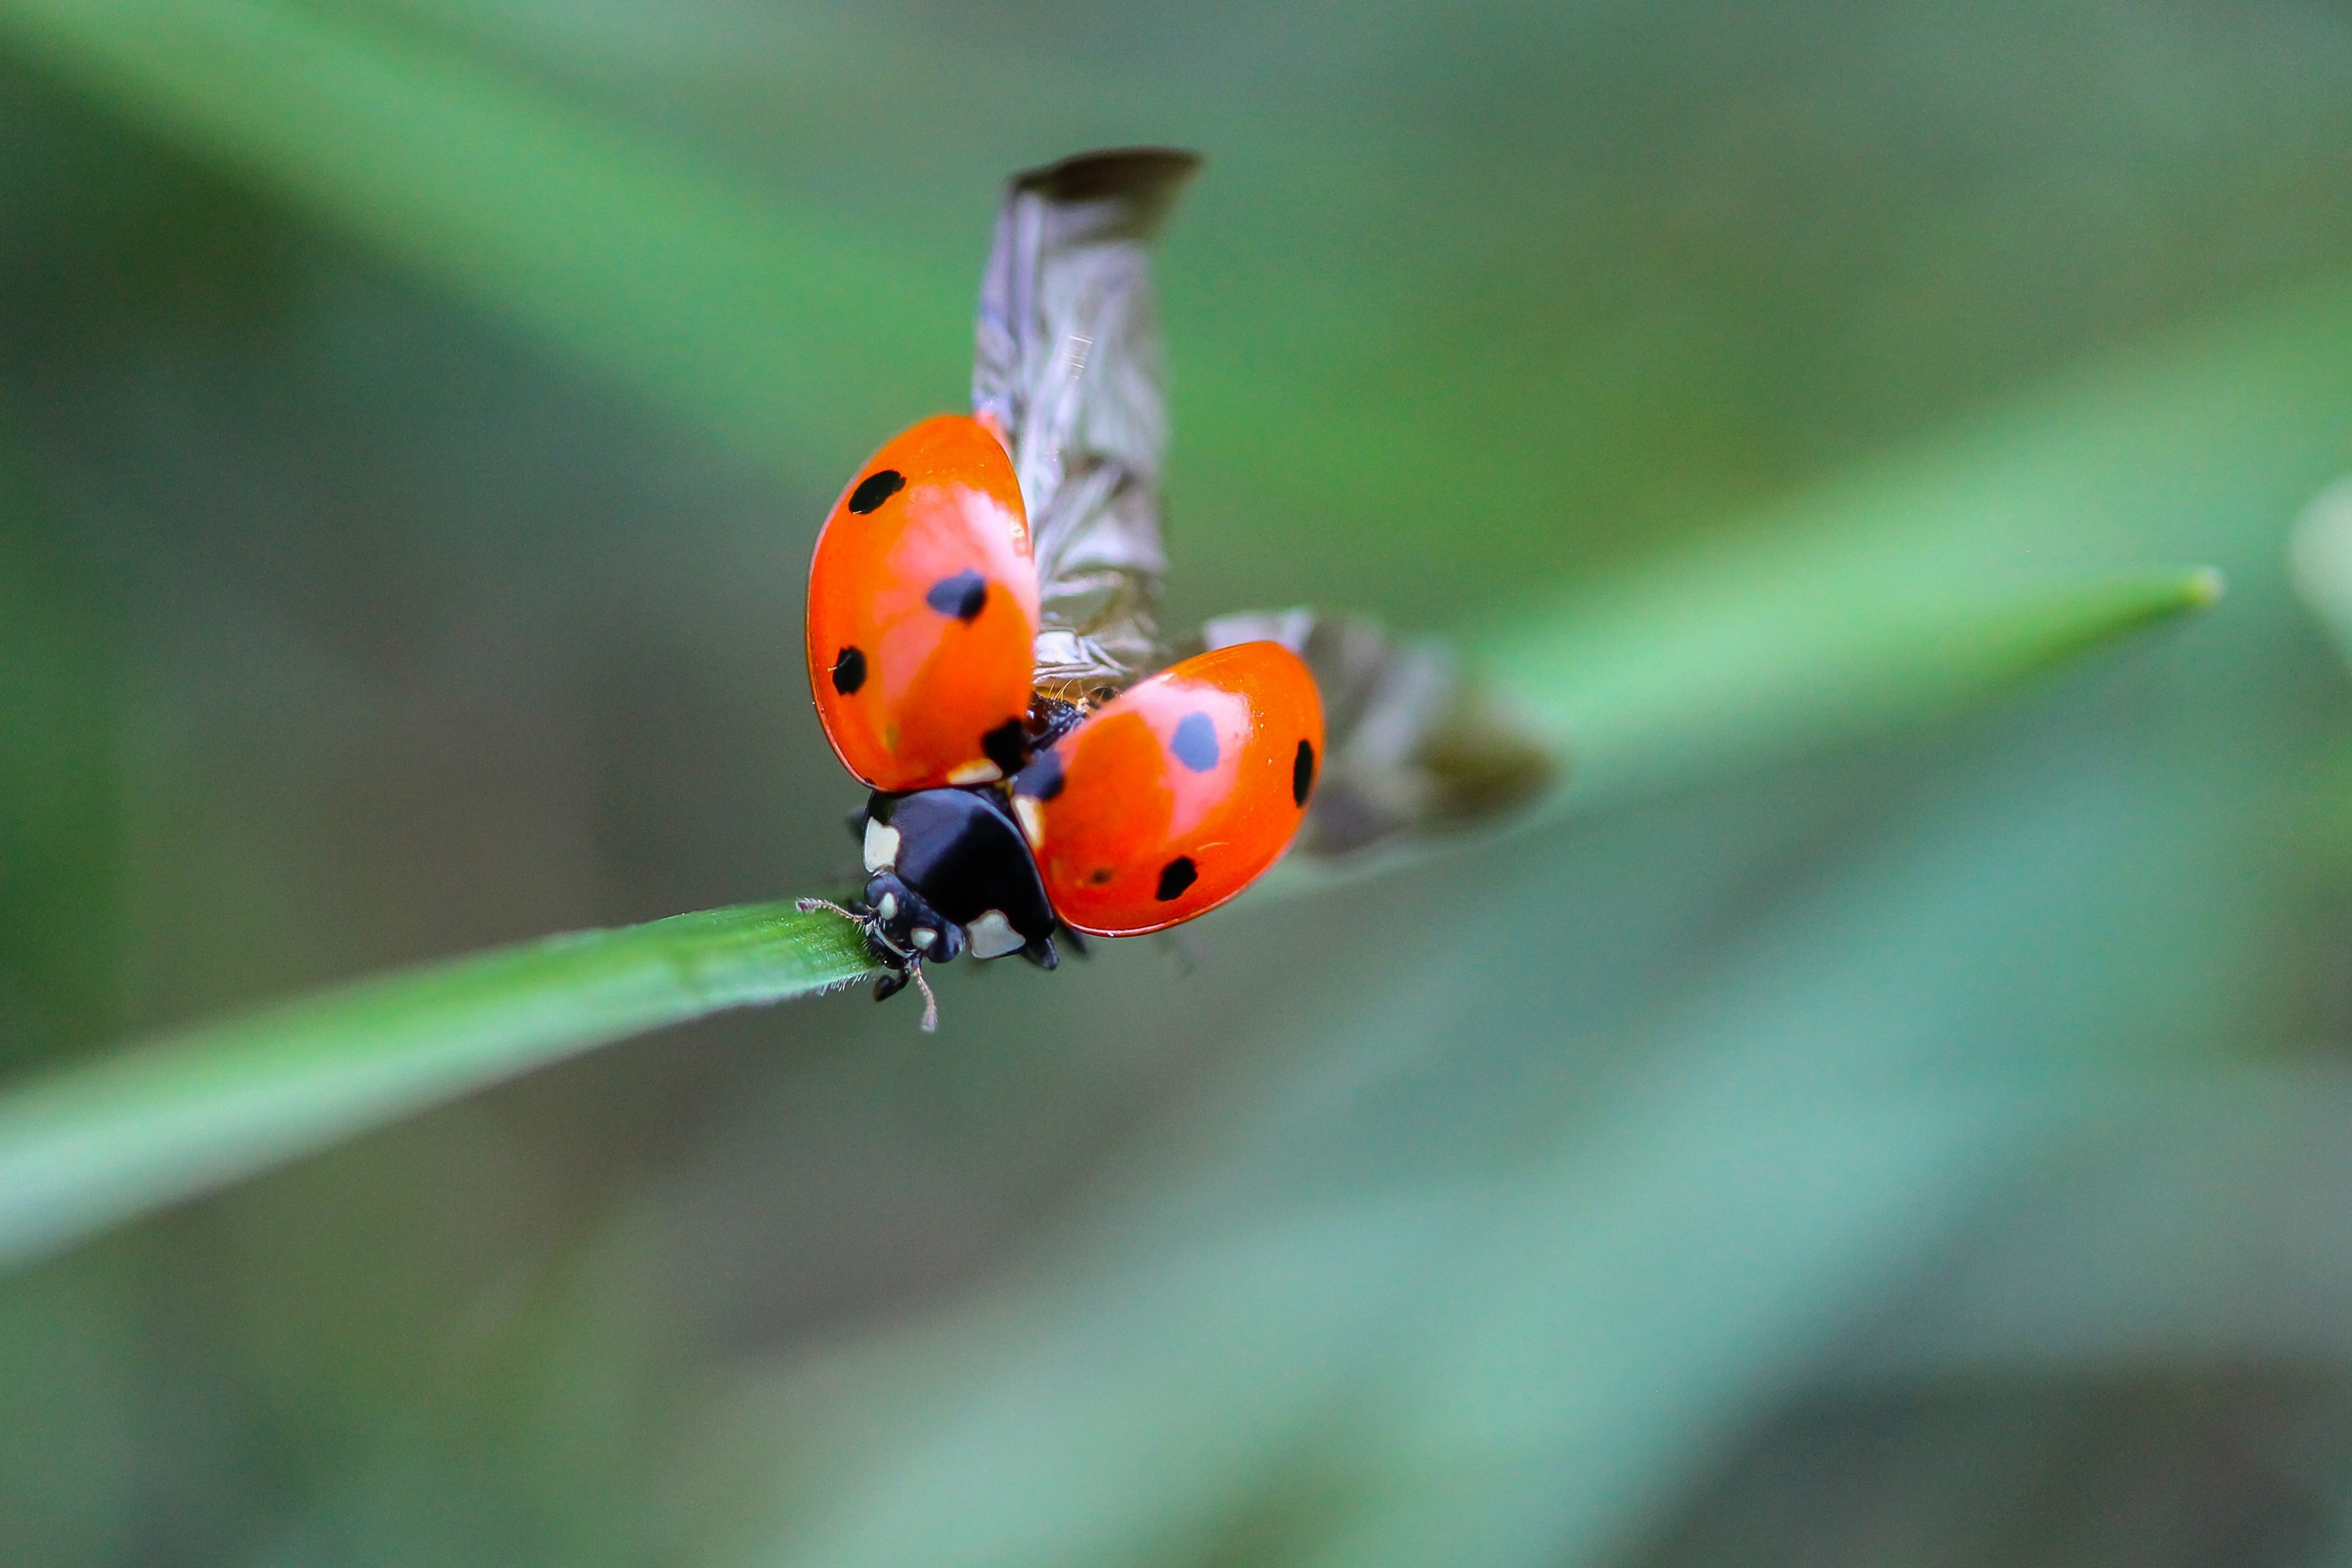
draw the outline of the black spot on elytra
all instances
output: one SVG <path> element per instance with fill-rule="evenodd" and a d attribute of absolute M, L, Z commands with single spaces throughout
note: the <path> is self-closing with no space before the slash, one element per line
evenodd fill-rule
<path fill-rule="evenodd" d="M 872 513 L 892 496 L 904 489 L 906 481 L 902 474 L 893 469 L 883 469 L 866 477 L 854 489 L 847 503 L 849 511 L 861 515 Z"/>
<path fill-rule="evenodd" d="M 1311 742 L 1303 739 L 1298 743 L 1294 763 L 1292 783 L 1295 804 L 1304 807 L 1312 789 L 1316 773 L 1316 757 Z"/>
<path fill-rule="evenodd" d="M 1051 801 L 1061 794 L 1066 783 L 1061 758 L 1056 752 L 1049 750 L 1038 753 L 1019 774 L 1013 784 L 1014 793 L 1044 802 Z"/>
<path fill-rule="evenodd" d="M 864 684 L 867 671 L 866 658 L 860 649 L 853 646 L 842 647 L 831 669 L 831 679 L 836 692 L 845 696 L 855 694 Z"/>
<path fill-rule="evenodd" d="M 1088 880 L 1092 885 L 1100 886 L 1108 884 L 1115 877 L 1116 873 L 1113 868 L 1102 867 L 1094 869 L 1089 875 Z"/>
<path fill-rule="evenodd" d="M 1197 880 L 1197 868 L 1191 858 L 1179 856 L 1161 868 L 1155 897 L 1160 901 L 1168 901 L 1179 897 Z"/>
<path fill-rule="evenodd" d="M 969 623 L 980 615 L 986 603 L 988 583 L 975 571 L 967 570 L 935 583 L 926 595 L 926 604 L 938 612 Z"/>
<path fill-rule="evenodd" d="M 984 754 L 1009 778 L 1021 769 L 1026 752 L 1024 725 L 1021 718 L 1013 718 L 982 735 L 982 743 Z"/>
<path fill-rule="evenodd" d="M 1177 726 L 1171 742 L 1171 749 L 1180 762 L 1194 773 L 1206 773 L 1214 768 L 1219 761 L 1220 752 L 1213 721 L 1205 712 L 1195 711 L 1185 716 Z"/>

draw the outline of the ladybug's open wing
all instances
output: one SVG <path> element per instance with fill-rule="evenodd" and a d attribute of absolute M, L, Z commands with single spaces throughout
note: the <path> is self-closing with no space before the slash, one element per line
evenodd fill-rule
<path fill-rule="evenodd" d="M 1264 640 L 1278 643 L 1304 659 L 1319 689 L 1327 729 L 1325 764 L 1297 844 L 1302 854 L 1331 858 L 1418 833 L 1476 826 L 1530 804 L 1557 780 L 1563 766 L 1551 744 L 1472 680 L 1442 638 L 1399 638 L 1368 616 L 1303 608 L 1232 614 L 1211 620 L 1184 647 L 1213 649 Z"/>
<path fill-rule="evenodd" d="M 1087 153 L 1013 177 L 1000 216 L 979 304 L 973 390 L 974 412 L 1005 435 L 1026 506 L 1040 586 L 1035 684 L 1051 694 L 1087 700 L 1123 688 L 1158 662 L 1156 608 L 1165 562 L 1160 537 L 1159 487 L 1168 433 L 1162 356 L 1149 270 L 1148 245 L 1199 159 L 1193 153 L 1162 148 Z"/>

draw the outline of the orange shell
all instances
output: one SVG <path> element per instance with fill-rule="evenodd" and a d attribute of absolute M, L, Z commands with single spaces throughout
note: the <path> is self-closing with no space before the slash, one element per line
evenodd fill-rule
<path fill-rule="evenodd" d="M 1324 726 L 1318 688 L 1306 664 L 1280 645 L 1260 640 L 1197 655 L 1129 689 L 1087 719 L 1017 777 L 1013 799 L 1057 914 L 1080 931 L 1109 936 L 1143 934 L 1187 921 L 1236 896 L 1280 857 L 1301 826 L 1323 753 Z"/>
<path fill-rule="evenodd" d="M 811 571 L 806 624 L 807 657 L 814 703 L 829 742 L 848 770 L 873 788 L 893 792 L 986 782 L 1020 764 L 1022 727 L 1029 703 L 1038 614 L 1036 576 L 1018 481 L 1003 445 L 969 416 L 941 416 L 920 422 L 881 447 L 841 495 L 818 538 Z"/>

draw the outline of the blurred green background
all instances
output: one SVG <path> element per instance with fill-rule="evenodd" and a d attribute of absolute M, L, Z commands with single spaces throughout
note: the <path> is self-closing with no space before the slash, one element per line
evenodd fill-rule
<path fill-rule="evenodd" d="M 2285 572 L 2289 528 L 2352 459 L 2352 9 L 2315 0 L 1887 4 L 800 6 L 762 0 L 0 0 L 0 1063 L 12 1076 L 294 988 L 542 932 L 817 889 L 853 858 L 839 823 L 857 802 L 807 711 L 797 625 L 808 546 L 843 477 L 899 424 L 963 399 L 971 299 L 1003 174 L 1087 146 L 1166 141 L 1210 154 L 1161 251 L 1175 404 L 1171 626 L 1239 605 L 1339 602 L 1460 636 L 1507 688 L 1580 659 L 1580 812 L 1346 888 L 1248 900 L 1187 932 L 1191 970 L 1143 942 L 1056 973 L 950 972 L 940 1036 L 855 996 L 806 1000 L 608 1048 L 131 1226 L 0 1279 L 0 1561 L 35 1564 L 2329 1564 L 2352 1554 L 2352 688 Z M 2221 605 L 1927 726 L 1809 690 L 1886 605 L 2189 562 L 2229 573 Z M 1933 694 L 1951 646 L 1921 638 L 1852 679 Z"/>

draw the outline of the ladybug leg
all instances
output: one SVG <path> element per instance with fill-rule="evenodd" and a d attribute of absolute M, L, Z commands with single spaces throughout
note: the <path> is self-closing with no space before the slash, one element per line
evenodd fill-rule
<path fill-rule="evenodd" d="M 1049 934 L 1034 939 L 1022 949 L 1023 955 L 1042 970 L 1051 971 L 1057 967 L 1058 958 L 1054 938 Z"/>
<path fill-rule="evenodd" d="M 939 1021 L 939 1011 L 935 997 L 923 973 L 920 960 L 916 960 L 905 973 L 907 977 L 911 979 L 923 997 L 924 1008 L 920 1027 L 926 1033 L 937 1032 Z"/>
<path fill-rule="evenodd" d="M 939 1011 L 935 996 L 923 973 L 921 964 L 919 959 L 903 968 L 889 971 L 877 980 L 873 995 L 877 1003 L 886 1001 L 902 990 L 911 982 L 922 996 L 924 1003 L 921 1028 L 927 1033 L 937 1032 Z"/>
<path fill-rule="evenodd" d="M 928 1033 L 937 1030 L 939 1016 L 936 999 L 922 972 L 921 952 L 908 954 L 888 941 L 876 914 L 816 898 L 799 899 L 795 906 L 803 912 L 830 911 L 856 924 L 866 937 L 869 947 L 877 960 L 889 967 L 877 982 L 874 994 L 877 1002 L 886 1001 L 911 982 L 925 999 L 921 1028 Z M 956 956 L 952 943 L 947 949 L 945 958 Z"/>

